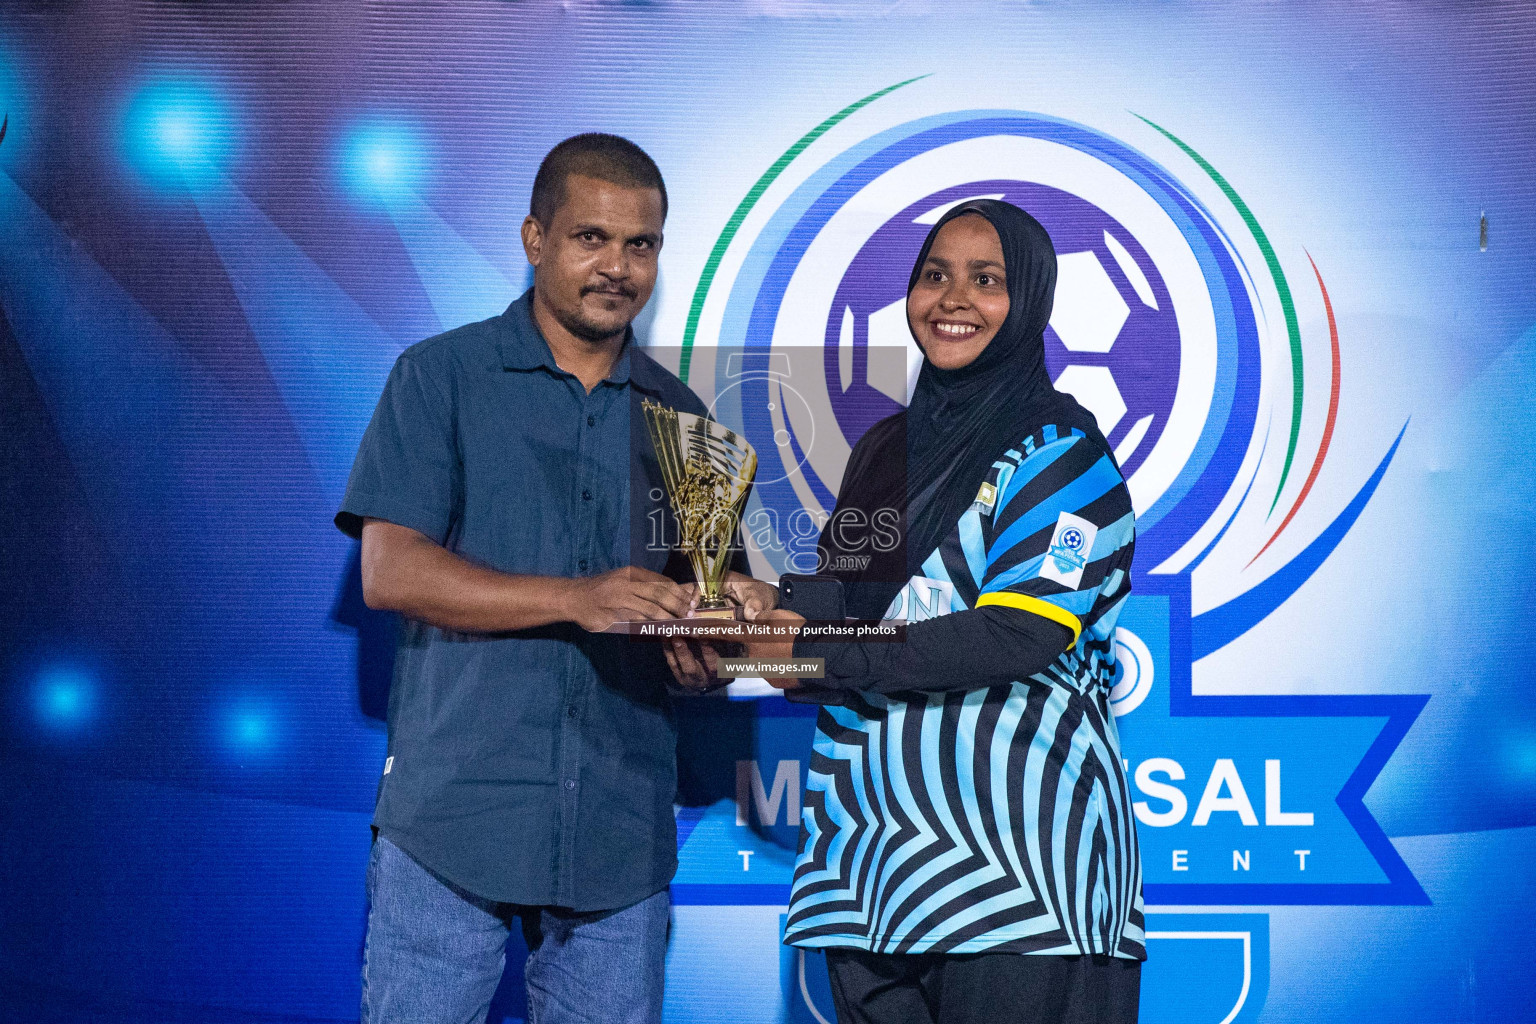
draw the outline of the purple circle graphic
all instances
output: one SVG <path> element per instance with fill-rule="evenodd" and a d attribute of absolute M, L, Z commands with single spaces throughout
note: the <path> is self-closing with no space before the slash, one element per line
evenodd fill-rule
<path fill-rule="evenodd" d="M 990 180 L 957 185 L 931 194 L 893 216 L 868 239 L 844 273 L 828 315 L 823 357 L 828 389 L 839 426 L 851 446 L 876 421 L 901 409 L 891 382 L 900 369 L 878 358 L 872 367 L 869 347 L 908 343 L 903 304 L 911 266 L 934 219 L 932 210 L 977 196 L 1000 197 L 1032 213 L 1051 235 L 1060 264 L 1055 313 L 1046 334 L 1046 364 L 1064 390 L 1082 389 L 1078 395 L 1107 424 L 1106 437 L 1118 449 L 1133 432 L 1139 436 L 1121 469 L 1129 477 L 1153 448 L 1168 419 L 1178 385 L 1179 333 L 1169 290 L 1146 251 L 1127 229 L 1094 204 L 1064 191 L 1029 182 Z"/>

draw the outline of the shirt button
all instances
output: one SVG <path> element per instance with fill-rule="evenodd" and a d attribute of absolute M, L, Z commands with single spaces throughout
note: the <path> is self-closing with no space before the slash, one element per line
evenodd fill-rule
<path fill-rule="evenodd" d="M 576 780 L 567 780 L 566 785 L 566 790 L 574 790 L 576 786 Z"/>
<path fill-rule="evenodd" d="M 578 569 L 583 572 L 587 571 L 590 563 L 584 558 L 578 561 Z"/>
<path fill-rule="evenodd" d="M 573 705 L 567 708 L 568 717 L 572 718 L 576 718 L 578 714 L 577 708 Z"/>
<path fill-rule="evenodd" d="M 588 426 L 591 427 L 595 426 L 595 415 L 588 415 L 586 421 Z"/>
<path fill-rule="evenodd" d="M 591 501 L 592 497 L 591 491 L 585 488 L 582 492 L 582 496 L 583 500 Z"/>

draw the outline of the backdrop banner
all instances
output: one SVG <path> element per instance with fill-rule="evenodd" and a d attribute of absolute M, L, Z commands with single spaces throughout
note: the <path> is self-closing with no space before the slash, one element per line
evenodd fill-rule
<path fill-rule="evenodd" d="M 538 161 L 561 138 L 595 129 L 629 136 L 657 159 L 671 195 L 659 286 L 636 332 L 759 456 L 755 488 L 741 519 L 758 576 L 814 571 L 816 541 L 858 437 L 907 402 L 921 358 L 905 324 L 906 276 L 927 230 L 953 204 L 984 195 L 1024 206 L 1051 232 L 1061 267 L 1046 353 L 1053 379 L 1092 411 L 1124 470 L 1139 521 L 1134 589 L 1118 625 L 1114 703 L 1142 846 L 1148 916 L 1142 1019 L 1153 1024 L 1378 1020 L 1430 1024 L 1528 1019 L 1536 987 L 1523 956 L 1536 937 L 1536 680 L 1527 657 L 1536 559 L 1536 3 L 1052 3 L 856 0 L 178 3 L 11 3 L 0 16 L 0 762 L 0 1021 L 273 1022 L 357 1020 L 371 811 L 382 771 L 395 620 L 363 604 L 356 546 L 331 525 L 357 446 L 394 359 L 411 342 L 500 312 L 532 282 L 518 236 Z M 824 959 L 780 944 L 816 711 L 747 678 L 717 696 L 679 700 L 679 844 L 665 1003 L 671 1023 L 832 1021 Z M 527 1015 L 515 938 L 491 1024 Z M 912 620 L 951 600 L 939 583 L 904 596 Z"/>

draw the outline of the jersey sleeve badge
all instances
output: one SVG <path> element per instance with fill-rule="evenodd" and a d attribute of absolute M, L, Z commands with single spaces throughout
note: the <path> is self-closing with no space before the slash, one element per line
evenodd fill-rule
<path fill-rule="evenodd" d="M 1059 516 L 1049 547 L 1039 572 L 1039 577 L 1052 580 L 1070 589 L 1078 589 L 1095 540 L 1098 528 L 1085 518 L 1063 511 Z"/>

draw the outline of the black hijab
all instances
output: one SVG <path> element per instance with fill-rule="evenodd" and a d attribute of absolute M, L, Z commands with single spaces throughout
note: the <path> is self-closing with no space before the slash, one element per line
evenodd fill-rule
<path fill-rule="evenodd" d="M 1009 310 L 995 337 L 972 363 L 954 370 L 943 370 L 924 359 L 909 408 L 873 425 L 855 448 L 844 476 L 837 507 L 818 544 L 824 571 L 844 580 L 849 615 L 876 619 L 971 505 L 993 462 L 1046 424 L 1081 431 L 1108 453 L 1109 449 L 1091 414 L 1069 396 L 1054 389 L 1045 364 L 1044 332 L 1051 316 L 1057 272 L 1056 254 L 1048 233 L 1032 216 L 1012 204 L 995 200 L 970 200 L 948 211 L 933 227 L 920 250 L 909 280 L 908 293 L 915 287 L 938 232 L 952 219 L 967 215 L 982 215 L 997 231 L 1004 257 Z M 866 523 L 882 507 L 901 510 L 902 551 L 877 553 L 866 563 L 838 555 L 869 555 L 869 545 L 845 546 L 856 539 L 867 542 L 868 533 L 834 526 L 847 509 L 858 509 Z"/>

